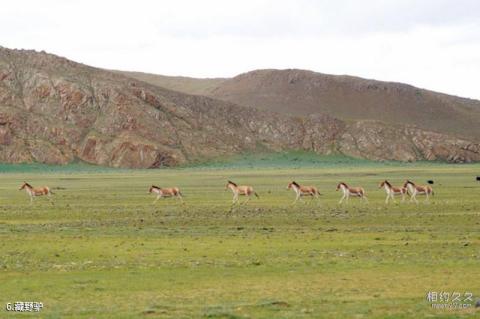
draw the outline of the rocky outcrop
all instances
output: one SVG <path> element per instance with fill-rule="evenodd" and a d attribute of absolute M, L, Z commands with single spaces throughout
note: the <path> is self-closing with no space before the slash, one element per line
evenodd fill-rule
<path fill-rule="evenodd" d="M 338 153 L 377 160 L 443 160 L 455 162 L 480 161 L 480 146 L 476 142 L 456 138 L 448 135 L 424 131 L 412 126 L 390 126 L 374 121 L 342 121 L 326 115 L 316 114 L 304 117 L 295 117 L 243 107 L 235 104 L 206 97 L 189 95 L 161 88 L 115 73 L 82 65 L 53 55 L 31 51 L 19 51 L 0 48 L 0 161 L 12 163 L 33 162 L 64 164 L 77 160 L 114 167 L 153 168 L 178 165 L 187 162 L 250 151 L 279 151 L 295 149 L 311 150 L 320 154 Z"/>
<path fill-rule="evenodd" d="M 480 160 L 480 144 L 443 134 L 421 130 L 415 127 L 409 126 L 404 127 L 400 126 L 396 127 L 373 121 L 359 121 L 347 126 L 337 143 L 339 152 L 353 156 L 375 160 L 396 160 L 401 161 L 434 160 L 445 161 L 459 163 L 468 163 Z"/>

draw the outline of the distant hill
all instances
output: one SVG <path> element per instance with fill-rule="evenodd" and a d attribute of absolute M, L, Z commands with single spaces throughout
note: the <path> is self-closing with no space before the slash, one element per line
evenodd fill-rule
<path fill-rule="evenodd" d="M 310 71 L 292 69 L 288 70 L 257 70 L 242 74 L 230 79 L 218 79 L 214 81 L 207 79 L 196 79 L 188 78 L 188 82 L 175 78 L 150 75 L 139 79 L 152 83 L 158 83 L 161 78 L 161 86 L 182 91 L 186 93 L 205 95 L 226 101 L 263 110 L 303 116 L 315 113 L 327 114 L 333 117 L 344 120 L 376 120 L 391 124 L 415 125 L 422 129 L 461 136 L 467 138 L 480 138 L 480 101 L 453 96 L 418 88 L 405 84 L 364 79 L 357 77 L 322 74 Z"/>
<path fill-rule="evenodd" d="M 188 94 L 168 89 L 125 75 L 80 64 L 51 54 L 27 50 L 12 50 L 0 47 L 0 162 L 11 163 L 35 162 L 54 164 L 63 164 L 78 161 L 114 167 L 155 168 L 245 153 L 259 153 L 295 150 L 311 151 L 320 154 L 339 154 L 376 160 L 444 160 L 452 162 L 480 161 L 480 145 L 474 137 L 460 138 L 448 133 L 440 133 L 404 124 L 388 124 L 373 120 L 344 120 L 320 113 L 303 116 L 299 111 L 293 116 L 269 109 L 251 108 L 217 98 Z M 229 81 L 220 81 L 215 88 L 205 84 L 203 90 L 211 90 L 212 95 L 220 94 L 222 86 Z M 189 89 L 201 90 L 196 80 L 177 79 L 177 83 L 191 83 Z"/>
<path fill-rule="evenodd" d="M 212 91 L 224 81 L 228 79 L 224 78 L 204 78 L 200 79 L 196 78 L 179 76 L 168 76 L 146 73 L 141 72 L 119 71 L 113 71 L 132 78 L 149 83 L 153 85 L 176 91 L 189 94 L 200 95 L 209 95 L 207 93 Z"/>

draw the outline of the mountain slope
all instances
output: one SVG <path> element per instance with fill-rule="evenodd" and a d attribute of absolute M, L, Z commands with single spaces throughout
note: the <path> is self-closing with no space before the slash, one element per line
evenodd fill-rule
<path fill-rule="evenodd" d="M 156 86 L 188 94 L 199 95 L 206 95 L 220 85 L 223 81 L 228 80 L 225 78 L 201 78 L 203 79 L 189 77 L 177 76 L 167 76 L 147 73 L 127 71 L 115 71 L 112 71 Z"/>
<path fill-rule="evenodd" d="M 263 110 L 298 115 L 306 115 L 314 113 L 323 113 L 344 120 L 376 120 L 391 124 L 415 125 L 423 129 L 470 138 L 480 138 L 480 101 L 462 98 L 417 88 L 406 84 L 369 80 L 356 77 L 331 75 L 301 70 L 256 70 L 228 79 L 197 79 L 187 78 L 188 82 L 180 78 L 159 76 L 151 74 L 138 77 L 134 74 L 130 74 L 145 81 L 187 93 L 205 95 L 226 101 Z"/>
<path fill-rule="evenodd" d="M 345 120 L 372 119 L 394 124 L 412 124 L 424 129 L 440 132 L 458 134 L 462 136 L 471 136 L 480 137 L 480 101 L 465 99 L 416 88 L 405 84 L 376 81 L 347 76 L 335 76 L 300 70 L 259 70 L 243 74 L 221 83 L 208 95 L 224 100 L 265 110 L 302 115 L 321 112 Z"/>
<path fill-rule="evenodd" d="M 50 54 L 21 50 L 11 50 L 0 47 L 0 162 L 37 162 L 63 164 L 77 160 L 102 165 L 121 167 L 155 168 L 245 152 L 295 150 L 307 150 L 323 154 L 338 153 L 377 160 L 390 159 L 400 160 L 437 159 L 458 162 L 480 161 L 480 145 L 472 139 L 460 139 L 450 135 L 435 133 L 404 125 L 386 125 L 377 121 L 343 121 L 321 114 L 299 117 L 247 108 L 239 105 L 203 96 L 185 94 L 156 86 L 116 73 L 83 65 Z"/>
<path fill-rule="evenodd" d="M 278 150 L 296 145 L 298 136 L 289 132 L 297 123 L 289 119 L 252 112 L 244 112 L 241 107 L 206 97 L 187 95 L 153 86 L 113 73 L 83 65 L 45 53 L 0 49 L 0 160 L 4 162 L 26 162 L 67 163 L 77 159 L 101 165 L 128 167 L 155 167 L 181 164 L 188 161 L 256 149 L 259 143 L 267 149 Z M 286 140 L 278 141 L 272 135 L 287 135 Z M 262 134 L 256 134 L 258 124 L 262 127 Z M 280 129 L 276 127 L 284 121 L 288 123 Z"/>

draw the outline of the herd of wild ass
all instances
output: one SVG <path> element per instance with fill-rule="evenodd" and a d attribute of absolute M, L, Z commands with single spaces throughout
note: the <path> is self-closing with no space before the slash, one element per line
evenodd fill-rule
<path fill-rule="evenodd" d="M 388 204 L 390 200 L 395 202 L 395 196 L 401 197 L 404 203 L 407 194 L 410 196 L 410 202 L 418 203 L 416 195 L 425 195 L 428 202 L 430 196 L 434 195 L 432 187 L 428 185 L 424 186 L 416 184 L 410 180 L 406 180 L 402 187 L 395 187 L 385 179 L 380 183 L 379 188 L 384 188 L 386 195 L 385 203 Z M 368 203 L 365 190 L 361 187 L 351 187 L 342 181 L 336 187 L 336 191 L 341 190 L 343 194 L 339 202 L 341 204 L 348 201 L 350 197 L 357 197 Z M 238 185 L 232 181 L 228 181 L 225 189 L 231 189 L 233 196 L 233 204 L 238 203 L 240 196 L 245 196 L 247 199 L 245 203 L 249 201 L 252 195 L 259 197 L 252 186 Z M 293 181 L 288 184 L 287 189 L 292 189 L 296 195 L 293 203 L 296 203 L 303 196 L 308 196 L 312 198 L 317 198 L 321 195 L 317 188 L 313 186 L 304 186 Z M 152 185 L 149 190 L 149 193 L 156 194 L 155 202 L 162 198 L 175 197 L 183 202 L 183 195 L 178 187 L 165 188 Z M 35 197 L 45 195 L 49 197 L 53 194 L 50 188 L 46 186 L 36 188 L 24 181 L 19 190 L 25 190 L 32 202 Z M 433 183 L 433 181 L 428 182 Z"/>

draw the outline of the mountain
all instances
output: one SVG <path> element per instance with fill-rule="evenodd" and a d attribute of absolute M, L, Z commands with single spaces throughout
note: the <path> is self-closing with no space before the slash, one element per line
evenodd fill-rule
<path fill-rule="evenodd" d="M 91 67 L 43 52 L 23 50 L 12 50 L 0 47 L 0 162 L 16 163 L 33 162 L 64 164 L 79 160 L 95 164 L 118 167 L 151 168 L 176 165 L 206 159 L 245 152 L 296 150 L 307 150 L 323 154 L 338 153 L 377 160 L 389 159 L 411 161 L 422 159 L 467 162 L 480 160 L 480 144 L 473 138 L 459 138 L 454 135 L 434 132 L 407 125 L 386 125 L 379 121 L 366 120 L 346 121 L 323 114 L 297 116 L 250 108 L 226 101 L 200 95 L 191 95 L 159 87 L 119 73 Z"/>
<path fill-rule="evenodd" d="M 203 79 L 180 76 L 167 76 L 147 73 L 127 71 L 121 71 L 111 70 L 114 72 L 157 86 L 184 93 L 196 95 L 206 95 L 219 86 L 222 82 L 228 80 L 225 78 L 201 78 Z"/>
<path fill-rule="evenodd" d="M 172 88 L 173 83 L 185 93 L 205 95 L 226 101 L 263 110 L 303 116 L 309 114 L 320 113 L 344 120 L 375 120 L 390 124 L 415 125 L 422 129 L 469 138 L 480 139 L 480 101 L 452 96 L 418 88 L 405 84 L 364 79 L 358 77 L 323 74 L 309 71 L 293 69 L 289 70 L 258 70 L 245 73 L 229 79 L 216 79 L 215 83 L 207 79 L 196 79 L 189 78 L 189 82 L 180 82 L 170 77 L 162 77 L 162 86 Z M 158 78 L 154 75 L 141 79 L 149 82 Z M 193 89 L 203 86 L 203 90 Z"/>

